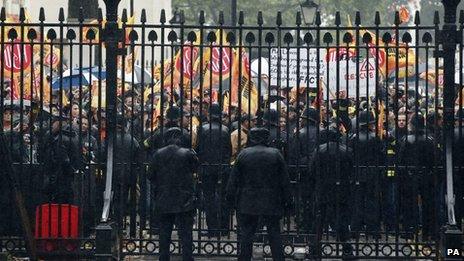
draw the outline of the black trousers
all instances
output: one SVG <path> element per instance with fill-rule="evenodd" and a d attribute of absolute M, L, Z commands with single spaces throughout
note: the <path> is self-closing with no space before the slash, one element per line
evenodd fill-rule
<path fill-rule="evenodd" d="M 203 200 L 202 204 L 206 215 L 206 223 L 208 227 L 208 233 L 213 236 L 217 234 L 221 230 L 230 231 L 229 219 L 230 217 L 230 209 L 225 199 L 225 189 L 228 180 L 229 170 L 219 166 L 203 166 L 201 172 L 202 188 Z"/>
<path fill-rule="evenodd" d="M 401 199 L 400 204 L 401 204 L 402 222 L 403 228 L 407 234 L 403 236 L 411 240 L 418 231 L 420 220 L 420 212 L 418 200 L 419 194 L 419 179 L 415 173 L 403 171 L 402 173 L 400 187 L 401 188 L 400 195 Z"/>
<path fill-rule="evenodd" d="M 262 224 L 266 226 L 269 238 L 272 255 L 272 259 L 276 261 L 284 261 L 284 256 L 282 240 L 280 229 L 280 216 L 262 216 L 256 215 L 240 214 L 239 217 L 240 236 L 239 240 L 240 246 L 240 252 L 238 260 L 241 261 L 249 261 L 252 257 L 253 241 L 258 224 L 259 219 L 262 218 Z"/>
<path fill-rule="evenodd" d="M 354 202 L 352 220 L 352 229 L 355 231 L 362 231 L 364 226 L 366 226 L 367 231 L 371 233 L 379 232 L 380 226 L 380 196 L 379 187 L 377 186 L 378 180 L 377 174 L 371 173 L 365 173 L 366 177 L 358 183 L 354 182 L 353 189 Z"/>
<path fill-rule="evenodd" d="M 218 183 L 219 171 L 220 169 L 214 166 L 204 166 L 201 170 L 202 191 L 203 197 L 203 205 L 206 217 L 206 223 L 208 227 L 208 233 L 214 234 L 219 228 L 219 207 L 220 209 L 218 190 Z"/>
<path fill-rule="evenodd" d="M 160 249 L 159 261 L 170 261 L 170 251 L 171 237 L 174 223 L 177 227 L 180 240 L 182 253 L 182 261 L 193 261 L 193 240 L 192 236 L 193 222 L 194 218 L 193 217 L 194 211 L 187 211 L 189 212 L 175 213 L 166 213 L 160 214 L 160 235 L 159 237 L 160 241 L 159 245 Z"/>

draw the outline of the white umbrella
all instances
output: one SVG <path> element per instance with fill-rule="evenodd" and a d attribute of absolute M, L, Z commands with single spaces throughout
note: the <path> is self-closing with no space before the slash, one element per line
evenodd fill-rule
<path fill-rule="evenodd" d="M 143 71 L 142 70 L 141 66 L 135 65 L 133 69 L 129 72 L 128 73 L 124 71 L 124 77 L 124 81 L 128 83 L 138 84 L 142 84 L 142 76 L 143 74 L 143 84 L 149 84 L 152 82 L 152 78 L 151 74 L 145 67 Z M 122 75 L 122 70 L 118 70 L 118 78 L 121 79 L 123 78 Z"/>

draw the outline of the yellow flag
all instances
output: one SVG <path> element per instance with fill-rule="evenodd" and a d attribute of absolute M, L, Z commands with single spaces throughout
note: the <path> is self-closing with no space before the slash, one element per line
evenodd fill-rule
<path fill-rule="evenodd" d="M 212 45 L 212 47 L 207 48 L 203 56 L 204 63 L 203 90 L 208 90 L 210 89 L 219 90 L 221 86 L 223 92 L 224 92 L 230 89 L 229 82 L 230 70 L 231 72 L 233 61 L 233 52 L 229 45 L 226 41 L 226 34 L 222 29 L 222 38 L 221 35 L 221 30 L 216 30 L 216 41 Z M 222 82 L 221 84 L 220 79 Z"/>
<path fill-rule="evenodd" d="M 380 101 L 379 104 L 378 120 L 377 125 L 377 129 L 378 137 L 380 137 L 380 139 L 383 139 L 384 135 L 384 123 L 386 119 L 385 109 L 385 105 L 383 101 Z"/>
<path fill-rule="evenodd" d="M 177 71 L 183 76 L 182 83 L 184 87 L 184 92 L 189 91 L 190 87 L 190 83 L 197 81 L 198 83 L 199 77 L 198 70 L 200 67 L 199 61 L 200 59 L 199 53 L 200 49 L 199 45 L 201 40 L 199 31 L 195 32 L 196 36 L 196 40 L 192 43 L 187 41 L 183 44 L 182 51 L 182 55 L 180 54 L 181 50 L 179 50 L 176 56 L 175 65 Z"/>
<path fill-rule="evenodd" d="M 250 66 L 248 54 L 243 50 L 241 55 L 239 55 L 239 51 L 235 52 L 232 76 L 232 80 L 231 93 L 229 93 L 231 96 L 231 101 L 232 105 L 237 106 L 239 105 L 239 98 L 241 101 L 241 110 L 246 113 L 250 113 L 252 116 L 256 113 L 258 106 L 258 96 L 257 89 L 255 85 L 251 79 L 250 73 Z"/>
<path fill-rule="evenodd" d="M 100 89 L 99 86 L 98 81 L 94 81 L 92 84 L 91 93 L 92 94 L 90 98 L 91 100 L 91 107 L 94 109 L 98 109 L 105 108 L 106 106 L 106 82 L 102 80 L 101 87 Z M 99 107 L 99 97 L 101 97 L 101 107 Z"/>

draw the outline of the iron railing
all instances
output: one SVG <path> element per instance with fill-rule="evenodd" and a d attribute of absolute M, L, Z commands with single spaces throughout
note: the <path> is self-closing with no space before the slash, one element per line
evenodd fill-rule
<path fill-rule="evenodd" d="M 165 112 L 174 105 L 180 108 L 179 126 L 190 135 L 190 146 L 195 149 L 198 142 L 198 127 L 208 123 L 208 106 L 217 102 L 223 111 L 220 120 L 234 138 L 234 156 L 246 145 L 241 142 L 250 126 L 261 125 L 275 131 L 272 144 L 282 151 L 289 166 L 295 210 L 282 219 L 285 254 L 292 257 L 297 247 L 307 248 L 310 257 L 336 258 L 342 256 L 342 241 L 337 226 L 344 214 L 348 216 L 349 236 L 354 255 L 360 258 L 430 259 L 439 257 L 438 241 L 440 228 L 452 220 L 450 196 L 445 203 L 445 194 L 454 183 L 447 184 L 446 173 L 454 173 L 457 224 L 462 221 L 462 128 L 463 120 L 462 62 L 464 15 L 461 11 L 458 27 L 441 28 L 438 12 L 432 25 L 421 25 L 419 12 L 414 15 L 414 25 L 403 25 L 399 12 L 395 14 L 393 25 L 381 23 L 378 13 L 365 23 L 358 12 L 353 22 L 341 20 L 337 12 L 334 25 L 322 24 L 318 13 L 314 25 L 304 26 L 297 12 L 295 25 L 283 25 L 280 12 L 273 26 L 264 25 L 261 13 L 257 15 L 257 25 L 245 25 L 243 11 L 238 14 L 238 25 L 225 25 L 222 12 L 216 25 L 205 25 L 204 13 L 200 13 L 198 24 L 167 24 L 164 10 L 159 24 L 149 24 L 143 10 L 139 22 L 127 16 L 126 9 L 117 20 L 117 1 L 107 1 L 107 21 L 99 10 L 98 20 L 65 23 L 64 11 L 60 11 L 58 22 L 47 22 L 41 8 L 38 23 L 28 21 L 23 9 L 17 21 L 10 20 L 3 9 L 0 17 L 2 61 L 0 65 L 1 92 L 0 114 L 3 121 L 2 135 L 6 137 L 29 215 L 34 218 L 36 206 L 42 203 L 69 203 L 79 206 L 79 231 L 78 246 L 68 249 L 64 243 L 57 254 L 93 256 L 95 252 L 94 228 L 112 221 L 116 223 L 120 256 L 158 254 L 157 217 L 153 212 L 152 187 L 148 180 L 150 157 L 161 145 L 150 140 L 158 131 L 162 135 L 171 124 Z M 196 177 L 198 199 L 194 229 L 194 253 L 199 256 L 237 256 L 239 232 L 234 211 L 225 205 L 224 189 L 233 158 L 228 158 L 226 164 L 205 159 Z M 331 129 L 338 129 L 342 134 L 336 145 L 346 144 L 352 149 L 353 171 L 349 173 L 334 162 L 327 162 L 335 181 L 329 185 L 323 168 L 312 168 L 313 153 L 317 153 L 322 134 Z M 0 250 L 20 254 L 26 247 L 7 184 L 0 202 L 10 209 L 2 214 Z M 215 168 L 219 174 L 216 188 L 205 187 L 203 180 L 207 168 Z M 299 115 L 311 106 L 320 117 L 314 127 Z M 270 255 L 266 231 L 262 228 L 257 236 L 266 256 Z M 128 147 L 117 146 L 121 132 L 136 137 Z M 329 193 L 333 201 L 325 207 L 332 211 L 321 213 L 319 198 Z M 370 122 L 370 146 L 362 146 L 365 122 Z M 458 39 L 456 77 L 454 77 L 454 42 L 447 45 L 447 39 Z M 223 226 L 209 228 L 211 210 Z M 404 145 L 425 136 L 425 143 L 420 148 Z M 69 144 L 59 151 L 68 156 L 59 158 L 53 148 Z M 178 239 L 173 239 L 172 253 L 180 252 Z M 316 193 L 322 185 L 333 187 L 320 195 Z M 53 168 L 62 164 L 57 158 L 69 163 L 65 169 Z M 339 182 L 343 175 L 349 176 L 347 185 Z M 348 194 L 337 189 L 342 185 L 348 186 Z M 446 32 L 457 31 L 456 37 L 448 38 Z M 205 191 L 212 191 L 216 197 L 205 197 Z M 348 207 L 340 205 L 343 198 L 347 199 Z M 48 242 L 49 238 L 38 238 L 39 242 Z M 441 45 L 447 55 L 441 58 Z M 44 249 L 38 255 L 52 254 Z M 205 232 L 219 232 L 209 237 Z M 456 23 L 448 18 L 445 24 Z M 226 152 L 218 151 L 221 159 Z"/>

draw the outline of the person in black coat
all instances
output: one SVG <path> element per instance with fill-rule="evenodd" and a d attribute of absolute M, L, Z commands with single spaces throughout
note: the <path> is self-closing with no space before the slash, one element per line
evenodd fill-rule
<path fill-rule="evenodd" d="M 30 152 L 24 140 L 29 132 L 26 130 L 22 130 L 7 128 L 3 131 L 0 121 L 0 137 L 1 141 L 0 154 L 0 162 L 4 164 L 0 170 L 0 196 L 0 227 L 0 236 L 22 236 L 21 222 L 17 208 L 15 198 L 15 192 L 13 188 L 15 184 L 27 199 L 24 203 L 30 215 L 35 209 L 36 202 L 38 198 L 34 198 L 36 185 L 31 174 L 35 172 L 33 168 L 35 165 L 29 164 Z M 7 168 L 6 164 L 10 164 L 11 168 Z M 11 170 L 14 173 L 6 173 Z M 15 126 L 23 125 L 20 123 Z"/>
<path fill-rule="evenodd" d="M 48 134 L 45 142 L 39 145 L 38 161 L 44 164 L 44 180 L 42 193 L 43 195 L 42 202 L 46 203 L 73 204 L 73 184 L 75 175 L 81 170 L 83 162 L 82 154 L 79 152 L 77 144 L 75 142 L 75 133 L 70 126 L 66 122 L 68 118 L 62 117 L 54 117 L 51 132 Z"/>
<path fill-rule="evenodd" d="M 209 109 L 209 122 L 202 125 L 198 134 L 198 145 L 196 150 L 201 164 L 200 175 L 205 209 L 206 213 L 206 221 L 208 228 L 208 235 L 213 236 L 218 232 L 217 230 L 221 228 L 228 229 L 228 210 L 219 205 L 225 205 L 225 200 L 220 200 L 223 196 L 224 187 L 219 188 L 220 184 L 225 184 L 228 178 L 228 165 L 230 161 L 232 147 L 229 134 L 229 129 L 225 126 L 221 124 L 221 107 L 217 104 L 212 104 Z"/>
<path fill-rule="evenodd" d="M 282 126 L 279 126 L 279 114 L 277 110 L 269 109 L 264 112 L 262 119 L 263 121 L 263 127 L 269 130 L 270 135 L 269 138 L 269 146 L 279 149 L 285 157 L 286 153 L 287 139 L 287 134 Z"/>
<path fill-rule="evenodd" d="M 418 232 L 419 227 L 419 223 L 422 223 L 422 229 L 423 237 L 433 236 L 437 236 L 438 230 L 437 223 L 433 223 L 439 221 L 443 205 L 440 202 L 444 199 L 442 178 L 439 171 L 434 170 L 436 160 L 435 153 L 437 149 L 433 136 L 425 134 L 425 118 L 420 114 L 416 114 L 411 117 L 409 124 L 410 134 L 406 136 L 401 145 L 400 154 L 400 165 L 405 167 L 401 170 L 400 175 L 401 195 L 403 222 L 403 226 L 408 234 L 404 236 L 408 239 L 412 239 L 414 233 Z M 421 210 L 418 201 L 419 195 L 421 198 Z"/>
<path fill-rule="evenodd" d="M 299 222 L 299 227 L 307 231 L 312 220 L 312 219 L 313 203 L 312 193 L 314 188 L 314 181 L 307 168 L 313 152 L 317 144 L 317 135 L 319 120 L 319 113 L 315 108 L 307 107 L 300 116 L 301 120 L 301 127 L 294 135 L 290 143 L 290 149 L 289 153 L 290 165 L 294 168 L 290 168 L 290 174 L 292 177 L 300 174 L 301 193 L 302 205 L 300 209 L 302 218 Z"/>
<path fill-rule="evenodd" d="M 303 112 L 300 117 L 301 121 L 301 128 L 294 134 L 290 143 L 290 153 L 289 151 L 290 164 L 307 164 L 309 160 L 312 155 L 313 151 L 316 146 L 318 124 L 320 119 L 319 114 L 316 109 L 312 107 L 307 107 Z"/>
<path fill-rule="evenodd" d="M 113 176 L 115 191 L 114 201 L 115 203 L 115 213 L 121 223 L 122 219 L 127 213 L 128 206 L 135 202 L 135 198 L 130 199 L 129 198 L 129 190 L 133 197 L 135 197 L 137 177 L 141 170 L 142 164 L 142 151 L 139 143 L 135 137 L 125 131 L 125 120 L 123 114 L 117 114 L 116 121 L 116 134 L 114 146 L 114 172 Z M 131 212 L 135 214 L 135 209 Z"/>
<path fill-rule="evenodd" d="M 177 106 L 173 104 L 168 107 L 164 116 L 163 121 L 163 126 L 159 126 L 154 130 L 153 134 L 146 138 L 143 143 L 146 153 L 150 157 L 159 149 L 165 146 L 164 140 L 164 136 L 168 129 L 173 128 L 180 128 L 182 133 L 181 142 L 181 146 L 185 148 L 191 148 L 192 145 L 191 136 L 188 130 L 181 128 L 180 124 L 181 116 L 181 109 Z M 150 216 L 150 220 L 151 228 L 156 232 L 159 227 L 159 218 L 157 214 L 152 211 Z M 153 198 L 153 193 L 151 193 L 151 189 L 149 186 L 150 196 L 150 200 L 154 205 Z"/>
<path fill-rule="evenodd" d="M 179 234 L 181 242 L 183 260 L 187 261 L 193 260 L 192 253 L 192 233 L 195 205 L 195 197 L 194 174 L 198 167 L 199 162 L 195 152 L 192 149 L 182 148 L 182 134 L 179 128 L 174 127 L 169 129 L 165 134 L 165 140 L 166 146 L 158 150 L 153 156 L 149 175 L 149 179 L 153 187 L 154 197 L 155 200 L 154 211 L 160 215 L 160 253 L 159 260 L 163 261 L 169 260 L 172 229 L 174 222 L 179 230 Z"/>
<path fill-rule="evenodd" d="M 385 158 L 383 154 L 383 145 L 380 139 L 375 133 L 374 128 L 376 120 L 373 113 L 366 110 L 359 113 L 357 120 L 359 129 L 354 131 L 354 134 L 350 137 L 349 144 L 353 151 L 355 168 L 352 182 L 353 182 L 354 205 L 352 219 L 352 230 L 357 231 L 364 230 L 364 224 L 368 232 L 378 238 L 380 227 L 380 192 L 381 172 L 383 169 L 381 164 Z"/>
<path fill-rule="evenodd" d="M 352 256 L 352 246 L 346 242 L 349 238 L 348 228 L 350 216 L 350 180 L 353 169 L 353 164 L 352 151 L 344 142 L 344 138 L 341 139 L 339 131 L 335 128 L 330 127 L 321 131 L 318 141 L 318 148 L 312 154 L 309 173 L 313 176 L 314 182 L 314 192 L 315 220 L 312 220 L 313 228 L 317 235 L 322 235 L 322 228 L 328 228 L 329 224 L 336 231 L 340 241 L 343 243 L 343 256 Z"/>
<path fill-rule="evenodd" d="M 249 134 L 248 147 L 242 150 L 234 164 L 227 186 L 227 198 L 230 203 L 236 202 L 240 232 L 240 247 L 239 260 L 251 260 L 253 240 L 258 224 L 259 219 L 262 218 L 262 223 L 266 226 L 270 241 L 273 260 L 284 260 L 284 256 L 281 236 L 280 231 L 280 220 L 286 211 L 291 209 L 291 201 L 290 182 L 285 161 L 279 150 L 268 146 L 269 140 L 269 131 L 264 128 L 252 128 Z"/>

